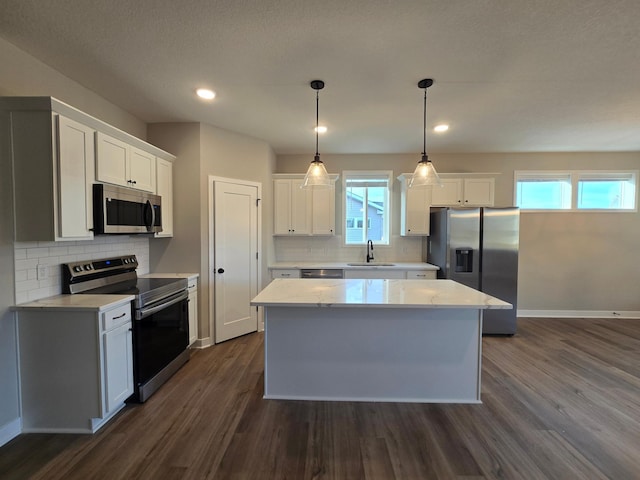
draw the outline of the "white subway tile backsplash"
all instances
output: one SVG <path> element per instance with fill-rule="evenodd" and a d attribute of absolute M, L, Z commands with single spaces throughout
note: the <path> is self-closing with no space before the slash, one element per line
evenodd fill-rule
<path fill-rule="evenodd" d="M 291 261 L 334 262 L 365 261 L 366 246 L 344 246 L 342 236 L 335 236 L 331 237 L 274 237 L 275 261 L 287 262 Z M 375 261 L 422 262 L 422 237 L 412 237 L 392 236 L 390 246 L 374 245 Z"/>
<path fill-rule="evenodd" d="M 47 247 L 41 247 L 37 246 L 39 247 L 29 248 L 27 250 L 27 257 L 28 259 L 35 258 L 45 258 L 49 256 L 49 248 Z"/>
<path fill-rule="evenodd" d="M 35 269 L 38 263 L 38 259 L 36 257 L 35 259 L 17 260 L 15 262 L 15 271 L 26 270 L 30 269 L 31 268 Z"/>
<path fill-rule="evenodd" d="M 60 294 L 62 293 L 62 264 L 86 260 L 92 260 L 114 256 L 132 254 L 136 255 L 139 263 L 138 274 L 149 273 L 149 238 L 145 236 L 105 236 L 97 237 L 93 241 L 59 242 L 14 242 L 16 303 L 22 303 Z M 37 265 L 45 265 L 47 270 L 46 278 L 37 279 Z"/>

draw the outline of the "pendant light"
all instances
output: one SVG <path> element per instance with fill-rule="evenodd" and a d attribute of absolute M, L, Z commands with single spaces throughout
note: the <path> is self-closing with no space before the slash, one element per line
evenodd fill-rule
<path fill-rule="evenodd" d="M 301 188 L 315 187 L 324 188 L 330 188 L 332 185 L 328 174 L 318 152 L 318 133 L 319 91 L 324 88 L 324 82 L 320 80 L 314 80 L 310 82 L 310 87 L 316 91 L 316 151 L 314 159 L 311 163 L 305 176 Z"/>
<path fill-rule="evenodd" d="M 428 158 L 426 147 L 426 104 L 427 90 L 433 83 L 433 79 L 423 79 L 418 83 L 418 87 L 424 90 L 424 104 L 423 143 L 423 147 L 422 158 L 418 164 L 409 182 L 408 188 L 415 187 L 433 185 L 437 185 L 442 186 L 440 179 L 432 163 Z"/>

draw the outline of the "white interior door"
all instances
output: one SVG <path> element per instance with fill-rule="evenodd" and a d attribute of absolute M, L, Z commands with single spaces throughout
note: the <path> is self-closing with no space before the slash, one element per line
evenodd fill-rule
<path fill-rule="evenodd" d="M 258 320 L 257 309 L 249 305 L 251 300 L 257 293 L 258 281 L 258 187 L 251 185 L 214 181 L 214 280 L 215 344 L 248 333 L 257 331 Z"/>

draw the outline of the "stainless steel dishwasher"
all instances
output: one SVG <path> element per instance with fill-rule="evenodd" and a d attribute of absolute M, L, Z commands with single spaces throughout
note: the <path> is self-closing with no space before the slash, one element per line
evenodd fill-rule
<path fill-rule="evenodd" d="M 301 278 L 308 279 L 340 279 L 344 278 L 343 271 L 342 269 L 301 269 Z"/>

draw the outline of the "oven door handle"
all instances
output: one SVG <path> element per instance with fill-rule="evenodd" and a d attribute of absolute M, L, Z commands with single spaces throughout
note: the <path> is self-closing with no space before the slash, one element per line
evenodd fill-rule
<path fill-rule="evenodd" d="M 188 299 L 188 290 L 183 291 L 169 297 L 163 302 L 144 309 L 136 310 L 135 315 L 135 320 L 140 320 L 153 314 L 174 304 L 182 301 Z"/>

